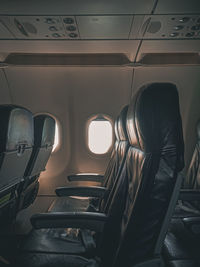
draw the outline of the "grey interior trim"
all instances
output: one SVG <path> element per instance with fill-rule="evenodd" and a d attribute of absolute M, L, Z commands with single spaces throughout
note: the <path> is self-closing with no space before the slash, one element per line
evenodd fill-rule
<path fill-rule="evenodd" d="M 157 255 L 161 254 L 162 246 L 166 235 L 168 230 L 169 224 L 175 208 L 176 204 L 177 203 L 180 190 L 182 183 L 184 177 L 182 171 L 180 174 L 179 172 L 177 179 L 173 192 L 169 205 L 164 221 L 161 229 L 159 237 L 157 241 L 157 243 L 155 249 L 155 255 Z"/>

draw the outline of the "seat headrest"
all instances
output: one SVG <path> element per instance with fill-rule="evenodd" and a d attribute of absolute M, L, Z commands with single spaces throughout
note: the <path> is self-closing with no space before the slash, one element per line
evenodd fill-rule
<path fill-rule="evenodd" d="M 54 142 L 55 130 L 55 121 L 51 116 L 42 114 L 44 115 L 38 115 L 34 117 L 34 146 L 40 147 L 41 146 L 53 146 Z"/>
<path fill-rule="evenodd" d="M 199 143 L 200 139 L 200 119 L 197 124 L 197 128 L 196 126 L 197 132 L 197 138 Z"/>
<path fill-rule="evenodd" d="M 0 123 L 1 127 L 0 134 L 0 152 L 11 151 L 18 149 L 19 146 L 22 145 L 25 147 L 32 147 L 33 145 L 33 117 L 32 113 L 28 110 L 22 107 L 14 105 L 0 105 Z"/>
<path fill-rule="evenodd" d="M 132 100 L 128 110 L 127 119 L 127 130 L 129 141 L 132 146 L 145 152 L 158 153 L 163 150 L 175 147 L 180 155 L 180 163 L 178 164 L 180 167 L 184 165 L 184 146 L 182 130 L 182 125 L 180 113 L 178 92 L 176 86 L 170 83 L 152 83 L 141 88 Z"/>
<path fill-rule="evenodd" d="M 126 127 L 126 121 L 127 117 L 128 105 L 127 105 L 125 106 L 124 106 L 119 115 L 118 120 L 118 130 L 119 140 L 122 141 L 128 141 L 128 137 Z"/>

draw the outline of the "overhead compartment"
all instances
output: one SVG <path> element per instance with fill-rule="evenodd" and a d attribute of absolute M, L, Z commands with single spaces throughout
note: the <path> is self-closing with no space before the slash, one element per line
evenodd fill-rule
<path fill-rule="evenodd" d="M 129 59 L 123 54 L 107 54 L 103 53 L 99 54 L 37 54 L 33 53 L 35 54 L 9 54 L 3 63 L 8 65 L 9 66 L 62 66 L 66 67 L 67 66 L 120 66 L 125 66 L 130 63 Z"/>
<path fill-rule="evenodd" d="M 30 42 L 29 40 L 0 40 L 0 61 L 4 61 L 7 55 L 11 53 L 50 53 L 48 54 L 55 53 L 83 53 L 81 54 L 105 53 L 125 54 L 127 58 L 131 61 L 133 61 L 137 52 L 139 45 L 140 40 L 100 40 L 102 41 L 96 40 L 86 40 L 72 41 L 64 40 L 66 41 L 60 40 L 49 41 L 43 40 L 34 40 Z"/>

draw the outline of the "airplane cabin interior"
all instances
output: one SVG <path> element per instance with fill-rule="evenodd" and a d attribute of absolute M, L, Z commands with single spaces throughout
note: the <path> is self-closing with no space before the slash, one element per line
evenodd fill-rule
<path fill-rule="evenodd" d="M 72 0 L 14 1 L 0 0 L 0 267 L 200 267 L 200 0 Z"/>

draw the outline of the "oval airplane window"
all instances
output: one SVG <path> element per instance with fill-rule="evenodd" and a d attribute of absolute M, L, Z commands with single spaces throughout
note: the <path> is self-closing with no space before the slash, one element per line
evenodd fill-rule
<path fill-rule="evenodd" d="M 88 128 L 88 144 L 90 151 L 96 154 L 104 154 L 108 151 L 112 144 L 113 134 L 112 125 L 110 121 L 102 116 L 97 116 L 96 118 L 90 121 Z"/>

